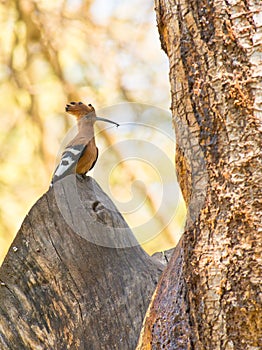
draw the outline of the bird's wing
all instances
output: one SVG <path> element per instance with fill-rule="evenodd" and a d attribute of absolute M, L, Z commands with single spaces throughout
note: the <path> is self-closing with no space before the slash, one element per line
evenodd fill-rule
<path fill-rule="evenodd" d="M 96 159 L 94 161 L 89 170 L 91 170 L 94 166 L 96 163 L 98 158 L 98 154 L 99 152 L 97 147 L 96 146 L 97 154 Z"/>
<path fill-rule="evenodd" d="M 57 181 L 70 174 L 74 173 L 77 164 L 79 160 L 83 154 L 87 146 L 86 144 L 79 144 L 77 145 L 71 145 L 67 147 L 63 153 L 60 161 L 54 172 L 51 183 L 51 185 L 55 183 Z"/>

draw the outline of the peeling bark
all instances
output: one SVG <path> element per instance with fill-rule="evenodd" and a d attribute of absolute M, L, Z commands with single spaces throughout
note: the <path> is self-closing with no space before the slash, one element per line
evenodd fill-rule
<path fill-rule="evenodd" d="M 259 238 L 262 230 L 261 191 L 262 176 L 261 172 L 262 124 L 262 1 L 227 0 L 156 0 L 156 12 L 161 44 L 170 61 L 170 78 L 172 98 L 172 109 L 177 138 L 177 152 L 176 159 L 179 182 L 188 208 L 188 215 L 185 233 L 158 285 L 146 317 L 137 349 L 259 349 L 262 343 L 261 314 L 261 246 Z"/>

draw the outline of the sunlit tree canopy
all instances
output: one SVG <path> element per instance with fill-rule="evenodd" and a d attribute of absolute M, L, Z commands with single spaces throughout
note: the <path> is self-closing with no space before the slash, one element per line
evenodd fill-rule
<path fill-rule="evenodd" d="M 168 111 L 170 103 L 169 98 L 168 65 L 166 57 L 161 50 L 157 32 L 153 1 L 61 0 L 50 1 L 11 0 L 0 2 L 0 21 L 1 25 L 0 40 L 1 49 L 0 62 L 0 104 L 2 119 L 0 134 L 1 149 L 0 198 L 0 260 L 1 262 L 25 215 L 38 198 L 48 189 L 52 174 L 67 133 L 76 122 L 65 114 L 64 108 L 67 101 L 82 101 L 94 105 L 99 112 L 113 120 L 117 119 L 123 123 L 132 123 L 120 129 L 108 128 L 97 124 L 97 141 L 100 151 L 101 159 L 97 169 L 92 173 L 104 190 L 108 190 L 112 199 L 126 205 L 125 217 L 129 224 L 140 236 L 141 242 L 150 254 L 173 246 L 177 239 L 184 217 L 184 206 L 176 205 L 175 213 L 168 213 L 168 206 L 160 208 L 161 181 L 169 169 L 165 169 L 166 164 L 174 164 L 174 138 L 172 144 L 172 130 L 171 117 Z M 161 144 L 161 150 L 168 160 L 156 164 L 162 168 L 163 173 L 157 171 L 150 160 L 150 150 L 142 143 L 138 144 L 139 139 L 156 147 Z M 135 228 L 152 219 L 151 227 L 158 227 L 159 234 L 152 238 Z M 122 143 L 134 139 L 139 160 L 129 159 Z M 107 165 L 111 167 L 106 181 L 100 174 Z M 133 208 L 125 204 L 135 199 L 136 201 Z M 139 106 L 142 106 L 143 117 L 139 119 Z M 168 130 L 169 136 L 165 138 L 162 131 Z M 141 121 L 148 127 L 136 125 Z M 135 107 L 130 111 L 130 102 Z M 156 126 L 157 130 L 148 126 Z M 163 180 L 172 182 L 169 178 Z"/>

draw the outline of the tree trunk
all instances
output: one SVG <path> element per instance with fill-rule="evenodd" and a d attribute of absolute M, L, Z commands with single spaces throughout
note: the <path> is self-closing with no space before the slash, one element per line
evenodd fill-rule
<path fill-rule="evenodd" d="M 188 215 L 185 232 L 172 258 L 159 283 L 147 313 L 137 349 L 259 349 L 262 343 L 261 314 L 261 246 L 258 241 L 262 230 L 261 182 L 262 109 L 262 5 L 260 0 L 213 0 L 156 0 L 157 19 L 162 47 L 168 56 L 170 63 L 170 77 L 172 97 L 172 109 L 177 138 L 177 152 L 176 157 L 178 177 L 188 209 Z"/>
<path fill-rule="evenodd" d="M 32 208 L 16 237 L 0 270 L 0 321 L 0 349 L 55 349 L 59 350 L 66 349 L 135 349 L 144 316 L 163 266 L 151 258 L 140 248 L 126 223 L 113 204 L 92 178 L 74 181 L 75 176 L 70 176 L 56 183 L 53 189 L 49 190 Z"/>

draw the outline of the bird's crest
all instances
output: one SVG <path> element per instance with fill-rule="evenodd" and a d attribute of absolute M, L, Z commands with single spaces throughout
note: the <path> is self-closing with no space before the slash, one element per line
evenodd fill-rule
<path fill-rule="evenodd" d="M 80 119 L 85 116 L 91 113 L 95 114 L 95 110 L 93 106 L 90 104 L 86 105 L 81 102 L 71 102 L 67 104 L 65 108 L 66 112 L 76 117 L 76 119 Z"/>

